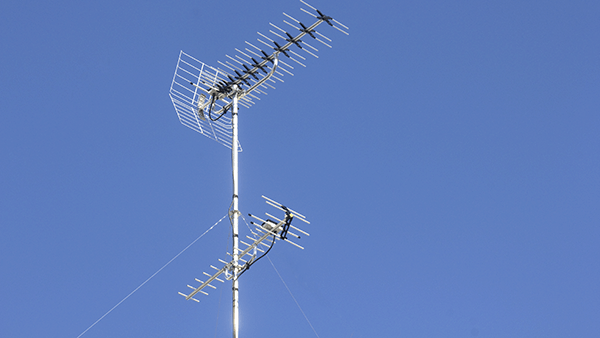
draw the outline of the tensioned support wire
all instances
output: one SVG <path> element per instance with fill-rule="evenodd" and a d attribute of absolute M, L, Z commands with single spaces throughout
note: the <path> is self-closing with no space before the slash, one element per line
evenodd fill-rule
<path fill-rule="evenodd" d="M 224 219 L 228 216 L 225 215 L 208 229 L 193 241 L 176 255 L 159 269 L 130 293 L 97 320 L 78 336 L 76 337 L 78 338 L 82 336 L 122 303 L 149 281 L 166 267 L 183 253 L 211 230 Z"/>
<path fill-rule="evenodd" d="M 277 274 L 288 291 L 294 301 L 303 315 L 306 320 L 313 331 L 317 337 L 318 338 L 320 338 L 315 329 L 312 325 L 308 318 L 300 306 L 300 305 L 285 282 L 282 277 L 281 275 L 275 267 L 272 261 L 267 255 L 268 259 Z"/>
<path fill-rule="evenodd" d="M 315 329 L 306 315 L 298 302 L 285 282 L 280 273 L 279 273 L 271 259 L 267 256 L 267 258 L 275 271 L 286 288 L 292 298 L 309 325 L 315 334 L 317 338 L 320 338 Z M 249 229 L 250 229 L 251 232 L 252 230 L 249 225 L 244 216 L 242 214 L 242 218 Z"/>

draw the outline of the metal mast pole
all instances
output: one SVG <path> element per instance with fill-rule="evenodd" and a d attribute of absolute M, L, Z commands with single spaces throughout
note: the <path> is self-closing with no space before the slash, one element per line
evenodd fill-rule
<path fill-rule="evenodd" d="M 239 322 L 238 281 L 239 238 L 238 235 L 238 218 L 239 214 L 238 207 L 238 94 L 239 92 L 237 86 L 234 86 L 235 93 L 233 99 L 232 122 L 232 162 L 233 184 L 233 204 L 232 217 L 233 247 L 232 251 L 233 265 L 232 291 L 233 307 L 232 311 L 233 329 L 233 338 L 239 338 Z"/>

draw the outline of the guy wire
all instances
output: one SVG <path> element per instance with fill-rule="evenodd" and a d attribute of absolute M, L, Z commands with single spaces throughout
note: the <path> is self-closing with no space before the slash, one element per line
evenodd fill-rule
<path fill-rule="evenodd" d="M 102 316 L 85 330 L 76 338 L 78 338 L 85 334 L 89 330 L 105 317 L 134 293 L 144 285 L 151 279 L 160 272 L 173 261 L 177 258 L 190 247 L 207 233 L 211 230 L 224 219 L 228 215 L 225 215 L 197 238 L 176 255 L 141 284 L 130 293 Z"/>

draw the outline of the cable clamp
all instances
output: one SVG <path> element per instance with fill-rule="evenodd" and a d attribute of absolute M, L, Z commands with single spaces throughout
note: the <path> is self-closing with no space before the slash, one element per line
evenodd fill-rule
<path fill-rule="evenodd" d="M 230 218 L 234 216 L 235 215 L 237 215 L 239 217 L 242 215 L 240 211 L 238 210 L 231 210 L 229 213 Z"/>

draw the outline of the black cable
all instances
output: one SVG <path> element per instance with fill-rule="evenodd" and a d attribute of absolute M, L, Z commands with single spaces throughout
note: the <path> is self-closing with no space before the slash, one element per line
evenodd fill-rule
<path fill-rule="evenodd" d="M 223 113 L 220 115 L 215 119 L 212 118 L 212 110 L 214 106 L 215 100 L 215 98 L 214 93 L 213 96 L 211 98 L 211 102 L 209 110 L 209 119 L 212 121 L 218 121 L 222 116 L 226 114 L 229 108 L 225 107 Z"/>
<path fill-rule="evenodd" d="M 214 119 L 211 117 L 211 113 L 209 110 L 209 118 L 213 121 L 218 121 L 222 116 L 226 114 L 229 108 L 225 107 L 227 108 L 224 108 L 223 114 L 222 112 L 216 119 Z"/>
<path fill-rule="evenodd" d="M 286 214 L 285 224 L 283 226 L 282 233 L 281 231 L 280 238 L 286 240 L 287 238 L 287 233 L 290 227 L 291 223 L 293 217 L 292 217 L 291 213 L 288 208 L 282 205 L 281 207 L 283 208 Z"/>
<path fill-rule="evenodd" d="M 283 226 L 282 232 L 279 235 L 280 239 L 284 239 L 283 240 L 287 239 L 287 233 L 291 224 L 293 217 L 291 217 L 291 213 L 286 207 L 282 206 L 286 212 L 286 216 L 285 223 Z M 276 239 L 276 235 L 271 235 L 273 236 L 273 240 L 268 250 L 262 255 L 259 258 L 247 263 L 244 266 L 244 270 L 237 276 L 239 277 L 240 276 L 254 264 L 259 260 L 265 256 L 267 255 L 274 245 Z M 268 223 L 271 220 L 267 220 Z"/>
<path fill-rule="evenodd" d="M 245 266 L 243 271 L 242 271 L 238 274 L 238 278 L 245 272 L 254 264 L 262 258 L 267 255 L 274 245 L 276 238 L 276 236 L 273 236 L 273 240 L 268 250 L 262 255 L 257 259 L 251 262 L 248 262 Z"/>

